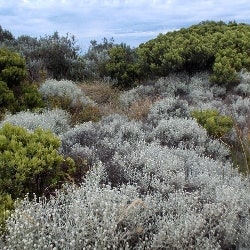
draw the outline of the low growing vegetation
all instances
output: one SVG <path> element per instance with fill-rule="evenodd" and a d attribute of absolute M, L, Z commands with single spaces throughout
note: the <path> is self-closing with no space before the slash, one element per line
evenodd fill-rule
<path fill-rule="evenodd" d="M 1 110 L 0 133 L 0 220 L 1 226 L 0 249 L 201 249 L 244 250 L 250 248 L 250 75 L 250 60 L 249 25 L 243 24 L 206 21 L 188 28 L 160 35 L 135 49 L 123 44 L 115 44 L 113 39 L 104 39 L 102 43 L 92 41 L 86 54 L 81 56 L 73 36 L 60 37 L 58 33 L 38 39 L 27 36 L 16 38 L 0 27 L 0 62 L 0 98 Z"/>

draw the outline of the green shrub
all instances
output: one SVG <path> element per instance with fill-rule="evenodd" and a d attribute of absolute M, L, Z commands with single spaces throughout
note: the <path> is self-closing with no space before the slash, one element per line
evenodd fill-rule
<path fill-rule="evenodd" d="M 58 151 L 60 144 L 60 140 L 53 134 L 51 132 L 38 129 L 31 133 L 21 127 L 12 125 L 7 123 L 0 130 L 0 213 L 0 220 L 4 219 L 6 215 L 6 210 L 12 208 L 12 199 L 22 198 L 27 194 L 35 194 L 39 196 L 44 195 L 45 189 L 50 190 L 58 186 L 61 181 L 66 180 L 67 177 L 75 172 L 75 168 L 73 160 L 70 158 L 65 159 Z"/>
<path fill-rule="evenodd" d="M 22 127 L 14 126 L 7 123 L 0 130 L 0 189 L 2 192 L 11 194 L 14 199 L 22 197 L 27 193 L 35 193 L 41 195 L 46 187 L 57 184 L 66 173 L 61 172 L 61 164 L 66 160 L 57 152 L 60 145 L 60 140 L 53 134 L 51 132 L 40 129 L 35 130 L 34 133 L 30 133 Z M 69 160 L 69 172 L 74 170 L 72 163 Z"/>
<path fill-rule="evenodd" d="M 159 34 L 158 37 L 140 45 L 137 51 L 140 68 L 146 77 L 159 76 L 167 76 L 169 73 L 185 71 L 191 74 L 201 71 L 207 71 L 211 72 L 211 81 L 215 83 L 229 87 L 239 82 L 239 78 L 236 74 L 243 68 L 250 70 L 249 50 L 250 48 L 250 25 L 240 23 L 230 22 L 227 24 L 221 21 L 217 22 L 211 21 L 205 21 L 193 26 L 164 34 Z"/>
<path fill-rule="evenodd" d="M 25 79 L 26 75 L 25 64 L 25 59 L 23 58 L 18 54 L 4 49 L 0 49 L 0 80 L 1 80 L 7 83 L 8 87 L 12 88 L 13 87 L 20 84 L 21 81 Z"/>
<path fill-rule="evenodd" d="M 18 105 L 15 109 L 15 111 L 30 110 L 34 110 L 38 108 L 42 108 L 44 107 L 44 103 L 42 99 L 42 95 L 39 92 L 37 87 L 33 84 L 30 84 L 26 83 L 20 85 L 20 94 L 18 98 L 17 96 Z"/>
<path fill-rule="evenodd" d="M 109 59 L 107 60 L 106 67 L 107 74 L 113 79 L 117 80 L 117 86 L 123 88 L 128 88 L 134 85 L 135 83 L 139 78 L 139 65 L 137 61 L 135 50 L 132 49 L 124 44 L 120 44 L 122 45 L 116 46 L 114 47 L 109 50 Z"/>
<path fill-rule="evenodd" d="M 6 108 L 7 109 L 12 110 L 13 108 L 13 104 L 15 103 L 15 99 L 13 91 L 10 90 L 5 82 L 1 81 L 0 82 L 0 110 L 1 114 L 4 114 Z M 0 114 L 0 119 L 2 118 Z"/>
<path fill-rule="evenodd" d="M 226 115 L 219 115 L 218 111 L 214 109 L 207 109 L 209 110 L 205 110 L 199 111 L 201 110 L 195 110 L 191 113 L 192 117 L 196 119 L 198 123 L 206 129 L 210 135 L 217 137 L 222 137 L 232 129 L 233 125 L 233 121 L 231 117 Z"/>
<path fill-rule="evenodd" d="M 35 85 L 27 83 L 24 84 L 23 81 L 26 76 L 26 68 L 25 59 L 16 53 L 9 51 L 5 49 L 0 49 L 0 110 L 2 114 L 7 110 L 11 112 L 15 112 L 28 109 L 32 110 L 36 108 L 40 108 L 44 106 L 43 103 L 42 98 Z"/>

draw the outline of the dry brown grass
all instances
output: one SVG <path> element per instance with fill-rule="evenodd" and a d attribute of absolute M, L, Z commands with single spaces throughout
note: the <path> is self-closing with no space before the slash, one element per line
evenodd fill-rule
<path fill-rule="evenodd" d="M 143 99 L 142 99 L 133 103 L 132 104 L 126 111 L 125 109 L 125 114 L 131 119 L 138 120 L 142 120 L 146 119 L 147 116 L 149 112 L 150 106 L 151 106 L 153 101 L 151 99 L 147 98 Z"/>
<path fill-rule="evenodd" d="M 119 91 L 108 84 L 104 82 L 98 81 L 94 81 L 90 83 L 83 83 L 79 84 L 79 86 L 87 96 L 88 96 L 98 104 L 106 104 L 112 102 L 118 101 Z"/>
<path fill-rule="evenodd" d="M 86 83 L 86 82 L 79 84 L 79 86 L 85 94 L 98 104 L 98 107 L 102 116 L 107 116 L 107 115 L 115 113 L 122 114 L 123 112 L 121 109 L 119 102 L 119 96 L 121 92 L 117 89 L 104 82 L 98 81 L 92 81 L 94 82 Z"/>
<path fill-rule="evenodd" d="M 114 114 L 114 113 L 126 115 L 130 119 L 138 120 L 142 120 L 146 118 L 148 114 L 150 107 L 153 102 L 152 98 L 146 98 L 133 103 L 130 107 L 126 108 L 119 103 L 119 98 L 121 91 L 117 89 L 112 87 L 106 83 L 98 81 L 94 81 L 89 83 L 83 83 L 79 84 L 79 86 L 85 94 L 98 104 L 98 107 L 102 116 L 106 116 L 110 114 Z"/>

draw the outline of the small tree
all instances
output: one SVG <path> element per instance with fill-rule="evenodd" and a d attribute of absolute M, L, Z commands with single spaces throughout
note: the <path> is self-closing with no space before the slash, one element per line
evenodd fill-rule
<path fill-rule="evenodd" d="M 6 82 L 7 86 L 10 88 L 14 88 L 18 86 L 22 80 L 24 80 L 26 76 L 25 63 L 25 59 L 23 58 L 18 54 L 5 49 L 0 49 L 0 80 Z"/>
<path fill-rule="evenodd" d="M 84 70 L 84 74 L 87 79 L 100 79 L 106 76 L 107 76 L 106 68 L 106 64 L 109 59 L 109 55 L 108 51 L 113 47 L 115 46 L 113 38 L 112 37 L 109 41 L 107 38 L 103 38 L 103 42 L 98 44 L 96 40 L 94 40 L 90 41 L 90 45 L 88 51 L 83 57 L 83 58 L 85 65 Z"/>
<path fill-rule="evenodd" d="M 83 78 L 83 73 L 84 65 L 78 56 L 78 52 L 80 48 L 76 45 L 76 41 L 74 36 L 69 37 L 69 33 L 65 36 L 60 37 L 58 32 L 54 32 L 54 34 L 40 39 L 40 46 L 38 49 L 38 54 L 43 63 L 43 64 L 47 71 L 49 77 L 59 80 L 62 79 L 67 79 L 78 80 Z M 77 73 L 77 75 L 74 74 Z"/>
<path fill-rule="evenodd" d="M 9 50 L 4 49 L 0 49 L 0 105 L 0 110 L 3 114 L 7 110 L 14 112 L 27 109 L 31 110 L 39 107 L 43 107 L 42 99 L 35 85 L 28 83 L 24 84 L 24 80 L 26 76 L 26 66 L 25 59 L 18 54 Z"/>
<path fill-rule="evenodd" d="M 106 68 L 108 75 L 117 80 L 117 84 L 119 87 L 126 88 L 133 86 L 135 83 L 139 78 L 139 65 L 137 62 L 137 57 L 135 51 L 125 44 L 120 44 L 122 45 L 116 46 L 114 47 L 109 50 L 109 60 L 107 61 Z"/>

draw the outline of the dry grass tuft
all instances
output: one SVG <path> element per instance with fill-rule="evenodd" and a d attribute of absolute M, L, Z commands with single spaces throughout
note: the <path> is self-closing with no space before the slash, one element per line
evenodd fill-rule
<path fill-rule="evenodd" d="M 147 115 L 148 115 L 151 104 L 152 106 L 153 101 L 151 99 L 147 98 L 134 102 L 125 112 L 126 114 L 130 119 L 138 120 L 142 120 L 146 119 Z"/>
<path fill-rule="evenodd" d="M 117 101 L 119 96 L 119 90 L 104 82 L 98 81 L 94 81 L 90 83 L 83 83 L 79 84 L 79 86 L 85 94 L 98 104 L 106 104 L 112 102 Z"/>
<path fill-rule="evenodd" d="M 98 104 L 98 107 L 102 116 L 106 116 L 110 114 L 115 114 L 113 113 L 122 114 L 123 112 L 120 107 L 119 100 L 120 90 L 119 90 L 104 82 L 98 81 L 92 81 L 94 82 L 86 83 L 86 82 L 79 84 L 79 86 L 85 94 Z"/>

